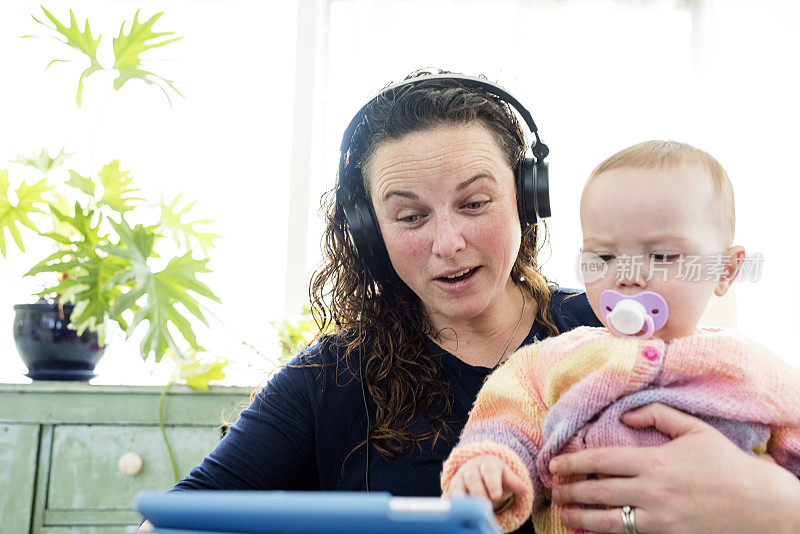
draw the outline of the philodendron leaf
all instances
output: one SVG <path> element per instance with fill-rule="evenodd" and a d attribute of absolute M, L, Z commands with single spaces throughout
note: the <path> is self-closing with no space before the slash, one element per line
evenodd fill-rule
<path fill-rule="evenodd" d="M 101 258 L 96 254 L 92 254 L 85 259 L 81 266 L 81 276 L 76 278 L 74 282 L 83 286 L 68 296 L 75 305 L 70 320 L 70 328 L 77 330 L 79 336 L 87 328 L 92 332 L 97 331 L 100 345 L 104 344 L 104 327 L 106 320 L 109 316 L 113 303 L 122 293 L 120 286 L 109 284 L 110 279 L 117 273 L 127 268 L 130 264 L 121 258 L 109 257 Z"/>
<path fill-rule="evenodd" d="M 21 237 L 20 228 L 24 226 L 38 232 L 34 223 L 30 220 L 29 215 L 35 213 L 45 213 L 42 209 L 38 208 L 37 204 L 47 204 L 44 194 L 52 189 L 43 179 L 29 186 L 24 181 L 16 191 L 17 203 L 13 205 L 9 197 L 10 186 L 7 170 L 0 170 L 0 255 L 6 257 L 5 229 L 9 232 L 20 250 L 25 251 Z"/>
<path fill-rule="evenodd" d="M 181 368 L 180 374 L 180 378 L 185 380 L 187 386 L 195 390 L 206 391 L 209 389 L 209 382 L 213 380 L 221 380 L 225 378 L 225 374 L 222 369 L 227 366 L 228 362 L 220 361 L 207 363 L 195 362 Z"/>
<path fill-rule="evenodd" d="M 161 223 L 169 229 L 176 244 L 181 245 L 187 250 L 192 250 L 192 241 L 196 242 L 201 248 L 204 255 L 207 255 L 207 250 L 213 247 L 213 241 L 221 236 L 218 235 L 199 231 L 194 226 L 211 223 L 212 221 L 208 219 L 200 219 L 193 221 L 184 221 L 183 219 L 190 211 L 194 207 L 194 202 L 188 204 L 182 208 L 177 208 L 182 194 L 178 194 L 175 198 L 169 205 L 162 201 L 161 206 Z"/>
<path fill-rule="evenodd" d="M 74 258 L 72 250 L 60 250 L 45 258 L 29 270 L 24 276 L 31 276 L 42 273 L 47 272 L 65 273 L 80 266 L 79 262 Z M 43 290 L 43 294 L 51 294 L 56 285 Z"/>
<path fill-rule="evenodd" d="M 88 19 L 85 20 L 84 32 L 81 32 L 72 10 L 70 10 L 70 27 L 68 28 L 46 9 L 42 7 L 43 12 L 56 27 L 52 28 L 34 17 L 32 17 L 36 22 L 57 32 L 66 38 L 65 43 L 86 55 L 90 61 L 90 65 L 82 73 L 79 79 L 76 101 L 79 108 L 82 102 L 83 83 L 86 78 L 95 72 L 103 69 L 97 58 L 97 48 L 101 38 L 99 34 L 96 40 L 92 38 L 91 31 Z M 53 60 L 47 65 L 49 66 L 58 61 L 67 61 L 65 60 Z"/>
<path fill-rule="evenodd" d="M 221 380 L 226 377 L 222 369 L 227 366 L 229 362 L 225 361 L 217 361 L 205 362 L 198 359 L 196 351 L 192 351 L 186 358 L 174 358 L 178 367 L 178 375 L 179 379 L 185 382 L 187 386 L 195 390 L 204 391 L 208 391 L 209 387 L 209 382 L 213 380 Z"/>
<path fill-rule="evenodd" d="M 104 166 L 98 174 L 99 180 L 104 189 L 102 198 L 98 199 L 98 205 L 107 205 L 119 213 L 123 213 L 134 208 L 130 203 L 144 200 L 143 198 L 130 196 L 140 189 L 129 187 L 132 180 L 128 175 L 128 171 L 121 171 L 119 168 L 119 160 L 114 160 Z"/>
<path fill-rule="evenodd" d="M 158 237 L 155 233 L 154 227 L 145 227 L 141 225 L 137 225 L 132 229 L 124 218 L 118 223 L 112 220 L 110 222 L 119 237 L 120 241 L 117 246 L 100 247 L 106 252 L 126 259 L 136 265 L 140 265 L 144 268 L 147 268 L 147 259 L 154 255 L 153 250 Z"/>
<path fill-rule="evenodd" d="M 102 258 L 95 253 L 90 253 L 81 258 L 58 262 L 46 265 L 44 261 L 26 274 L 35 274 L 39 272 L 62 272 L 68 275 L 66 279 L 54 286 L 45 289 L 38 294 L 43 297 L 55 294 L 68 301 L 73 302 L 75 306 L 71 314 L 69 327 L 81 335 L 87 328 L 91 332 L 97 332 L 100 346 L 104 344 L 105 334 L 105 326 L 112 304 L 122 293 L 120 287 L 107 284 L 113 275 L 129 266 L 123 259 L 114 257 Z M 62 252 L 62 261 L 70 252 Z"/>
<path fill-rule="evenodd" d="M 69 301 L 75 304 L 70 320 L 70 327 L 82 334 L 87 328 L 93 332 L 97 331 L 100 344 L 104 344 L 105 326 L 113 301 L 122 293 L 120 286 L 108 283 L 117 273 L 126 271 L 131 266 L 131 262 L 116 256 L 103 257 L 98 254 L 98 245 L 106 239 L 100 232 L 102 217 L 97 213 L 95 225 L 91 224 L 96 212 L 90 210 L 85 213 L 77 202 L 72 217 L 51 206 L 54 217 L 60 222 L 68 225 L 76 231 L 74 235 L 78 240 L 70 240 L 58 234 L 45 234 L 67 248 L 48 256 L 31 269 L 26 275 L 34 275 L 46 272 L 61 273 L 67 275 L 63 281 L 40 292 L 39 296 L 59 295 L 61 299 Z"/>
<path fill-rule="evenodd" d="M 70 178 L 66 183 L 66 184 L 76 188 L 82 192 L 92 197 L 95 197 L 95 185 L 91 178 L 84 177 L 74 170 L 69 170 Z"/>
<path fill-rule="evenodd" d="M 53 224 L 53 231 L 42 235 L 52 238 L 61 243 L 70 244 L 71 238 L 75 235 L 76 230 L 73 226 L 58 219 L 53 209 L 70 217 L 74 217 L 75 211 L 69 200 L 64 196 L 53 191 L 52 195 L 53 199 L 50 204 Z"/>
<path fill-rule="evenodd" d="M 16 160 L 11 162 L 29 166 L 37 169 L 46 175 L 49 171 L 62 165 L 74 153 L 65 153 L 63 147 L 55 157 L 51 158 L 48 150 L 43 148 L 38 154 L 34 153 L 31 157 L 26 157 L 18 155 Z"/>
<path fill-rule="evenodd" d="M 129 257 L 139 257 L 132 267 L 128 279 L 122 278 L 112 280 L 133 282 L 130 291 L 117 298 L 111 311 L 112 318 L 119 317 L 125 311 L 134 307 L 139 299 L 144 297 L 145 301 L 136 312 L 128 330 L 128 335 L 144 320 L 148 320 L 148 327 L 140 346 L 140 352 L 144 360 L 152 353 L 158 363 L 167 349 L 178 355 L 182 353 L 168 326 L 170 322 L 192 349 L 199 349 L 196 338 L 189 321 L 179 310 L 178 303 L 201 321 L 207 323 L 196 300 L 189 292 L 217 301 L 219 300 L 206 285 L 195 278 L 198 273 L 209 272 L 205 265 L 207 260 L 195 260 L 188 254 L 172 259 L 162 271 L 154 272 L 145 264 L 146 258 L 130 251 L 138 245 L 126 243 L 126 249 L 115 247 L 108 247 L 109 254 L 127 253 Z"/>
<path fill-rule="evenodd" d="M 176 367 L 173 376 L 174 383 L 183 383 L 193 389 L 200 391 L 208 391 L 210 381 L 221 380 L 225 378 L 225 374 L 223 370 L 230 362 L 226 360 L 216 359 L 211 360 L 201 359 L 198 355 L 202 353 L 195 349 L 187 349 L 182 355 L 178 355 L 168 348 L 165 353 L 174 363 Z"/>
<path fill-rule="evenodd" d="M 100 234 L 100 228 L 102 220 L 102 214 L 89 209 L 86 214 L 77 201 L 74 206 L 72 215 L 64 213 L 54 206 L 51 206 L 51 211 L 54 217 L 61 223 L 67 224 L 80 234 L 80 241 L 73 243 L 79 247 L 84 247 L 88 249 L 93 249 L 107 237 Z M 95 216 L 95 213 L 97 213 L 97 220 L 93 227 L 92 220 Z"/>
<path fill-rule="evenodd" d="M 282 349 L 282 354 L 281 361 L 285 362 L 307 346 L 319 334 L 320 330 L 313 317 L 309 308 L 305 305 L 298 316 L 286 319 L 280 326 L 277 322 L 271 322 L 272 327 L 276 329 L 278 334 L 278 339 Z"/>
<path fill-rule="evenodd" d="M 127 284 L 131 289 L 116 299 L 111 310 L 111 317 L 117 321 L 127 309 L 134 311 L 134 317 L 126 332 L 129 336 L 145 318 L 148 323 L 148 329 L 140 345 L 140 351 L 144 360 L 153 352 L 158 362 L 168 348 L 178 355 L 182 353 L 168 326 L 172 324 L 191 348 L 199 349 L 195 335 L 188 320 L 178 309 L 177 303 L 207 324 L 196 300 L 189 292 L 215 300 L 219 300 L 206 285 L 196 279 L 198 273 L 209 272 L 205 266 L 206 260 L 194 260 L 190 254 L 172 259 L 162 271 L 153 272 L 147 263 L 148 258 L 152 256 L 153 247 L 156 237 L 153 227 L 146 228 L 138 225 L 132 229 L 124 219 L 119 222 L 110 221 L 120 238 L 120 245 L 99 247 L 111 256 L 116 256 L 131 262 L 130 268 L 115 275 L 107 284 Z M 139 306 L 140 299 L 145 299 Z"/>
<path fill-rule="evenodd" d="M 175 32 L 166 32 L 156 33 L 151 30 L 153 25 L 164 12 L 159 12 L 143 23 L 139 23 L 138 18 L 139 11 L 137 9 L 129 34 L 124 34 L 125 21 L 121 26 L 119 36 L 113 39 L 113 47 L 115 58 L 114 68 L 120 73 L 114 81 L 114 87 L 117 91 L 130 79 L 137 78 L 160 88 L 171 104 L 171 100 L 165 86 L 169 87 L 182 97 L 183 95 L 174 87 L 173 82 L 151 72 L 142 69 L 140 54 L 150 49 L 160 47 L 176 41 L 181 37 L 157 41 L 159 38 L 173 34 Z"/>

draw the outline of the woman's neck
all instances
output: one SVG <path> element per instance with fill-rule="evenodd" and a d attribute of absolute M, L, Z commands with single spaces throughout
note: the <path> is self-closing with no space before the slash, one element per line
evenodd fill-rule
<path fill-rule="evenodd" d="M 437 321 L 433 318 L 434 330 L 438 334 L 433 338 L 434 342 L 467 364 L 490 368 L 505 360 L 523 343 L 531 329 L 536 316 L 537 302 L 513 282 L 509 281 L 506 296 L 501 302 L 494 303 L 491 309 L 484 312 L 480 316 L 459 321 Z"/>

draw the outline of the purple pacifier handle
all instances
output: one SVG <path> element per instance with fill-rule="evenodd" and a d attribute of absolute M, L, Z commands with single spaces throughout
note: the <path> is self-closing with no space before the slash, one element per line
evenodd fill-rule
<path fill-rule="evenodd" d="M 623 337 L 629 337 L 648 338 L 656 331 L 662 328 L 666 323 L 669 315 L 668 306 L 664 298 L 655 292 L 649 291 L 642 292 L 634 295 L 625 295 L 613 290 L 606 290 L 601 293 L 599 300 L 600 310 L 605 323 L 608 327 L 615 335 Z M 623 300 L 631 300 L 639 303 L 644 307 L 646 314 L 644 318 L 646 329 L 641 335 L 631 335 L 625 334 L 616 329 L 612 323 L 607 317 L 616 307 Z"/>

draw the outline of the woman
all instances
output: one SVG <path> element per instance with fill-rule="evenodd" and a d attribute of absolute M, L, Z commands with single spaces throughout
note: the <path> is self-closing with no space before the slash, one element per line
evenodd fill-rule
<path fill-rule="evenodd" d="M 303 489 L 388 491 L 396 495 L 438 495 L 441 464 L 455 443 L 483 379 L 518 347 L 581 325 L 599 325 L 584 296 L 549 286 L 538 270 L 539 227 L 529 207 L 546 198 L 526 190 L 532 177 L 544 181 L 546 148 L 540 143 L 532 120 L 525 119 L 534 136 L 533 159 L 525 157 L 527 143 L 508 101 L 525 117 L 527 112 L 506 93 L 459 80 L 413 73 L 410 83 L 385 91 L 362 109 L 345 135 L 336 194 L 329 196 L 324 244 L 325 262 L 312 281 L 313 311 L 323 328 L 332 326 L 336 333 L 323 337 L 275 375 L 218 446 L 176 489 Z M 727 520 L 726 531 L 756 532 L 779 518 L 783 528 L 794 519 L 786 497 L 800 493 L 800 483 L 778 467 L 750 459 L 731 444 L 726 454 L 719 455 L 720 434 L 697 420 L 659 405 L 627 416 L 631 425 L 653 425 L 678 439 L 661 448 L 618 451 L 597 450 L 557 458 L 552 468 L 563 473 L 601 473 L 612 477 L 559 488 L 552 497 L 568 504 L 602 504 L 615 509 L 568 509 L 565 525 L 600 532 L 624 532 L 619 506 L 633 506 L 643 532 L 713 531 Z M 764 481 L 756 497 L 740 487 L 740 476 Z M 771 517 L 754 517 L 761 506 Z M 711 474 L 698 481 L 697 469 Z"/>

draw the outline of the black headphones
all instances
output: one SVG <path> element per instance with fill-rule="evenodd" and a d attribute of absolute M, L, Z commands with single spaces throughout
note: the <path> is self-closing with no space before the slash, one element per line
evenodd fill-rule
<path fill-rule="evenodd" d="M 340 156 L 336 196 L 337 202 L 341 207 L 347 222 L 352 240 L 359 256 L 375 276 L 389 271 L 390 261 L 370 201 L 366 196 L 361 176 L 350 164 L 351 171 L 346 172 L 355 134 L 365 118 L 367 108 L 379 99 L 392 99 L 400 92 L 417 85 L 444 80 L 452 80 L 464 87 L 483 91 L 506 103 L 518 112 L 535 138 L 531 145 L 531 157 L 524 157 L 514 170 L 518 210 L 521 226 L 524 228 L 551 214 L 548 187 L 548 164 L 544 161 L 550 150 L 539 138 L 537 127 L 530 112 L 513 96 L 501 87 L 484 79 L 456 74 L 432 74 L 404 81 L 388 86 L 366 103 L 355 115 L 345 130 L 340 147 Z"/>

